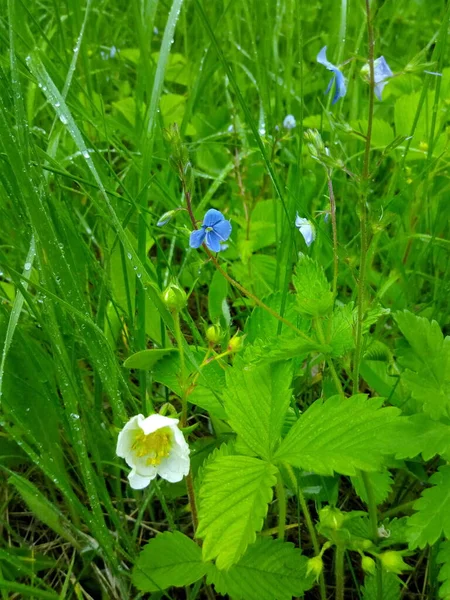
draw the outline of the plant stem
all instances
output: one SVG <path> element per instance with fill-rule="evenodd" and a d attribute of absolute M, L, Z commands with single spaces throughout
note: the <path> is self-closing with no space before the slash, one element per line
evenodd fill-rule
<path fill-rule="evenodd" d="M 379 539 L 378 534 L 378 520 L 377 507 L 372 484 L 367 473 L 361 470 L 360 473 L 366 491 L 371 531 L 372 542 L 376 545 Z M 376 571 L 377 581 L 377 600 L 383 600 L 382 577 L 382 572 L 380 566 L 378 566 Z"/>
<path fill-rule="evenodd" d="M 345 397 L 341 382 L 338 375 L 333 362 L 331 356 L 327 356 L 326 359 L 334 382 L 336 386 L 338 392 L 340 396 Z M 315 319 L 315 323 L 319 339 L 321 343 L 325 345 L 326 343 L 325 337 L 322 325 L 321 319 L 319 317 Z"/>
<path fill-rule="evenodd" d="M 284 540 L 285 533 L 286 519 L 286 510 L 287 506 L 286 499 L 286 495 L 284 485 L 280 470 L 277 475 L 277 479 L 276 490 L 278 502 L 278 537 L 280 540 Z"/>
<path fill-rule="evenodd" d="M 292 467 L 286 463 L 285 466 L 293 485 L 300 503 L 300 506 L 303 513 L 309 534 L 313 545 L 314 551 L 317 557 L 320 553 L 320 549 L 314 525 L 305 499 Z M 323 573 L 319 576 L 320 595 L 322 600 L 326 600 L 326 591 Z"/>
<path fill-rule="evenodd" d="M 180 422 L 180 427 L 182 428 L 186 426 L 187 418 L 187 393 L 186 368 L 182 335 L 181 330 L 179 312 L 175 309 L 172 314 L 174 322 L 174 331 L 179 352 L 180 362 L 180 380 L 181 394 L 182 410 Z"/>
<path fill-rule="evenodd" d="M 338 245 L 337 234 L 336 211 L 336 203 L 330 170 L 327 169 L 327 179 L 330 201 L 330 207 L 332 227 L 333 243 L 333 282 L 332 287 L 333 295 L 336 296 L 337 289 L 338 269 Z"/>
<path fill-rule="evenodd" d="M 336 594 L 335 596 L 336 600 L 344 600 L 344 548 L 342 545 L 338 544 L 335 551 L 335 570 L 336 590 Z"/>
<path fill-rule="evenodd" d="M 370 154 L 373 122 L 374 100 L 374 90 L 375 86 L 374 75 L 374 37 L 373 24 L 370 9 L 370 0 L 366 0 L 367 29 L 368 33 L 369 73 L 370 74 L 369 97 L 369 105 L 368 124 L 365 147 L 362 180 L 362 191 L 360 205 L 360 262 L 358 286 L 356 339 L 354 359 L 353 382 L 353 393 L 357 393 L 359 389 L 359 384 L 360 366 L 362 351 L 362 333 L 365 293 L 365 279 L 367 262 L 366 258 L 367 250 L 367 201 L 369 190 L 370 168 Z"/>

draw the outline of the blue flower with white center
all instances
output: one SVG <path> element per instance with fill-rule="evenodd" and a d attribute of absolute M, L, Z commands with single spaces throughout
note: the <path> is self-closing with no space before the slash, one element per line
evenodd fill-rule
<path fill-rule="evenodd" d="M 382 92 L 385 86 L 388 82 L 387 80 L 393 76 L 393 73 L 386 61 L 383 55 L 374 61 L 374 71 L 375 93 L 376 96 L 381 102 L 382 98 Z"/>
<path fill-rule="evenodd" d="M 333 82 L 335 83 L 335 93 L 331 104 L 335 104 L 339 98 L 341 98 L 345 96 L 347 90 L 345 77 L 339 69 L 339 68 L 327 60 L 326 54 L 327 46 L 324 46 L 320 51 L 317 56 L 317 62 L 325 66 L 328 70 L 333 72 L 333 75 L 331 79 L 325 92 L 325 94 L 328 94 L 332 86 Z"/>
<path fill-rule="evenodd" d="M 316 235 L 315 228 L 314 226 L 308 219 L 300 217 L 297 212 L 295 223 L 295 226 L 298 228 L 304 239 L 307 246 L 309 247 L 315 239 Z"/>
<path fill-rule="evenodd" d="M 222 213 L 215 209 L 211 209 L 206 212 L 201 228 L 192 232 L 190 236 L 190 248 L 198 248 L 205 242 L 207 247 L 214 252 L 218 252 L 222 249 L 220 244 L 228 239 L 231 233 L 232 227 L 230 221 L 226 220 Z"/>
<path fill-rule="evenodd" d="M 294 116 L 290 114 L 289 114 L 284 118 L 283 123 L 283 127 L 288 130 L 290 130 L 296 127 L 296 120 Z"/>

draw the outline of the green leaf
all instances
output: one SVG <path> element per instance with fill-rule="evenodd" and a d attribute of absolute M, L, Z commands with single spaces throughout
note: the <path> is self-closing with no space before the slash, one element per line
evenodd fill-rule
<path fill-rule="evenodd" d="M 442 542 L 440 546 L 438 555 L 436 560 L 441 566 L 438 577 L 438 581 L 442 583 L 439 589 L 439 597 L 444 599 L 450 597 L 450 540 L 445 540 L 447 541 Z"/>
<path fill-rule="evenodd" d="M 291 465 L 321 474 L 328 475 L 334 471 L 347 475 L 355 475 L 357 470 L 376 471 L 381 469 L 384 455 L 394 454 L 397 446 L 400 450 L 403 439 L 402 419 L 398 416 L 401 412 L 395 408 L 381 408 L 382 399 L 370 399 L 363 395 L 357 395 L 350 398 L 335 396 L 325 401 L 317 399 L 299 419 L 283 441 L 275 457 L 278 462 L 287 462 Z"/>
<path fill-rule="evenodd" d="M 151 370 L 154 365 L 168 354 L 172 352 L 178 352 L 178 350 L 174 348 L 165 348 L 163 349 L 148 349 L 137 352 L 130 356 L 124 361 L 123 366 L 130 369 L 136 369 Z"/>
<path fill-rule="evenodd" d="M 388 470 L 370 473 L 366 474 L 369 479 L 373 491 L 376 504 L 379 505 L 383 503 L 388 497 L 393 485 L 393 480 L 391 474 Z M 358 496 L 368 505 L 368 499 L 365 486 L 361 476 L 357 475 L 351 478 L 352 483 Z"/>
<path fill-rule="evenodd" d="M 227 569 L 238 561 L 245 552 L 248 545 L 255 541 L 257 532 L 261 530 L 272 495 L 272 489 L 276 481 L 276 468 L 270 464 L 255 458 L 243 456 L 222 456 L 206 467 L 203 483 L 200 492 L 198 537 L 204 538 L 203 557 L 205 561 L 217 558 L 216 564 L 219 569 Z"/>
<path fill-rule="evenodd" d="M 408 425 L 409 433 L 405 440 L 401 451 L 396 453 L 396 458 L 400 459 L 407 458 L 411 458 L 421 454 L 426 462 L 438 454 L 443 455 L 446 459 L 450 458 L 450 426 L 433 420 L 421 414 L 417 414 L 408 418 Z"/>
<path fill-rule="evenodd" d="M 219 271 L 215 271 L 210 284 L 208 292 L 208 311 L 210 320 L 214 323 L 223 320 L 227 326 L 230 324 L 230 312 L 226 300 L 228 293 L 228 282 Z"/>
<path fill-rule="evenodd" d="M 439 468 L 438 472 L 434 473 L 429 481 L 433 487 L 424 490 L 421 497 L 414 503 L 414 508 L 417 512 L 411 516 L 408 522 L 409 534 L 409 544 L 411 548 L 423 548 L 428 544 L 433 545 L 444 532 L 446 537 L 450 537 L 450 465 L 444 465 Z"/>
<path fill-rule="evenodd" d="M 354 348 L 353 328 L 354 324 L 353 313 L 353 303 L 348 304 L 343 306 L 337 306 L 333 312 L 329 323 L 330 331 L 329 345 L 331 346 L 331 355 L 334 357 L 342 357 Z"/>
<path fill-rule="evenodd" d="M 400 600 L 401 596 L 400 594 L 401 588 L 401 581 L 398 576 L 393 573 L 382 571 L 382 596 L 383 600 Z M 365 584 L 363 590 L 363 600 L 378 600 L 377 587 L 377 579 L 376 575 L 369 575 L 365 577 Z"/>
<path fill-rule="evenodd" d="M 225 405 L 231 427 L 255 453 L 265 459 L 270 459 L 280 438 L 282 425 L 289 405 L 291 393 L 290 388 L 292 377 L 292 368 L 289 362 L 253 367 L 244 365 L 242 361 L 236 361 L 234 366 L 226 371 L 226 388 L 224 394 Z"/>
<path fill-rule="evenodd" d="M 201 548 L 191 539 L 179 532 L 175 531 L 162 533 L 151 539 L 141 552 L 133 569 L 132 578 L 133 584 L 141 591 L 150 592 L 162 590 L 172 586 L 181 587 L 190 585 L 204 576 L 207 570 L 207 566 L 202 560 Z"/>
<path fill-rule="evenodd" d="M 300 313 L 311 317 L 315 317 L 328 313 L 333 304 L 333 294 L 331 290 L 322 267 L 310 257 L 303 255 L 299 261 L 297 267 L 293 282 L 297 292 L 297 308 Z"/>
<path fill-rule="evenodd" d="M 400 329 L 413 350 L 417 361 L 409 366 L 402 375 L 402 379 L 410 390 L 414 398 L 423 404 L 423 411 L 428 414 L 434 419 L 438 419 L 444 415 L 448 416 L 450 407 L 450 337 L 444 337 L 436 320 L 431 322 L 424 318 L 416 316 L 408 311 L 396 314 L 396 319 Z"/>
<path fill-rule="evenodd" d="M 228 595 L 235 600 L 289 600 L 294 596 L 302 596 L 304 592 L 312 586 L 312 577 L 306 578 L 306 566 L 307 560 L 301 553 L 299 549 L 294 548 L 293 544 L 267 538 L 259 538 L 248 550 L 238 563 L 226 571 L 220 571 L 212 565 L 208 568 L 208 582 L 213 584 L 217 592 L 224 596 Z"/>
<path fill-rule="evenodd" d="M 304 359 L 310 352 L 322 352 L 326 353 L 330 350 L 330 346 L 322 345 L 317 342 L 312 341 L 310 342 L 298 337 L 294 338 L 280 335 L 267 342 L 258 339 L 253 345 L 245 347 L 245 361 L 260 365 L 273 362 L 284 361 L 294 358 Z"/>

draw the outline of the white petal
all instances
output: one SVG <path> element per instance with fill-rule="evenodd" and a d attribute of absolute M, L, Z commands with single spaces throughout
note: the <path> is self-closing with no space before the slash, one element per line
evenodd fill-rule
<path fill-rule="evenodd" d="M 116 451 L 117 456 L 124 458 L 129 454 L 134 436 L 134 431 L 140 427 L 139 423 L 144 419 L 143 415 L 139 414 L 131 418 L 123 428 L 120 432 L 118 437 Z"/>
<path fill-rule="evenodd" d="M 190 463 L 189 457 L 185 455 L 181 455 L 174 451 L 173 451 L 168 458 L 162 461 L 158 468 L 158 472 L 159 476 L 172 483 L 175 483 L 180 481 L 189 473 Z"/>
<path fill-rule="evenodd" d="M 177 425 L 179 421 L 178 419 L 174 419 L 157 414 L 153 414 L 148 417 L 142 420 L 139 425 L 146 436 L 153 433 L 159 429 L 166 427 L 170 427 L 172 428 Z"/>
<path fill-rule="evenodd" d="M 297 212 L 295 223 L 296 228 L 300 228 L 306 224 L 308 223 L 308 219 L 300 217 Z"/>
<path fill-rule="evenodd" d="M 130 485 L 133 489 L 138 489 L 136 490 L 142 489 L 148 486 L 154 477 L 144 477 L 140 475 L 133 469 L 129 474 L 128 477 Z"/>

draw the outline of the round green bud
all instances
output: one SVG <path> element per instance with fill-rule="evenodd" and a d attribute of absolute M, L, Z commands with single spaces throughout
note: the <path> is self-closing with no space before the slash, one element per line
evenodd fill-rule
<path fill-rule="evenodd" d="M 186 306 L 187 302 L 187 296 L 184 290 L 178 285 L 171 283 L 164 291 L 162 297 L 165 304 L 170 311 L 174 311 L 179 312 Z"/>
<path fill-rule="evenodd" d="M 236 353 L 243 349 L 245 335 L 243 335 L 239 336 L 239 334 L 235 334 L 230 340 L 228 344 L 228 351 L 232 353 Z"/>
<path fill-rule="evenodd" d="M 380 560 L 383 568 L 386 571 L 398 574 L 401 574 L 403 571 L 412 569 L 403 561 L 401 552 L 390 550 L 379 555 Z"/>
<path fill-rule="evenodd" d="M 361 566 L 363 570 L 366 574 L 371 574 L 371 575 L 375 574 L 376 566 L 376 564 L 374 560 L 370 557 L 366 555 L 364 555 L 361 562 Z"/>
<path fill-rule="evenodd" d="M 345 514 L 338 509 L 334 507 L 330 506 L 326 506 L 320 510 L 319 513 L 320 524 L 324 527 L 331 529 L 336 530 L 340 529 L 345 519 Z"/>
<path fill-rule="evenodd" d="M 323 561 L 320 555 L 319 555 L 312 558 L 307 561 L 307 576 L 313 574 L 316 581 L 321 574 L 323 570 Z"/>
<path fill-rule="evenodd" d="M 212 325 L 207 328 L 206 333 L 206 337 L 209 343 L 213 345 L 217 345 L 220 341 L 222 337 L 222 332 L 220 326 L 216 324 L 217 325 Z"/>

